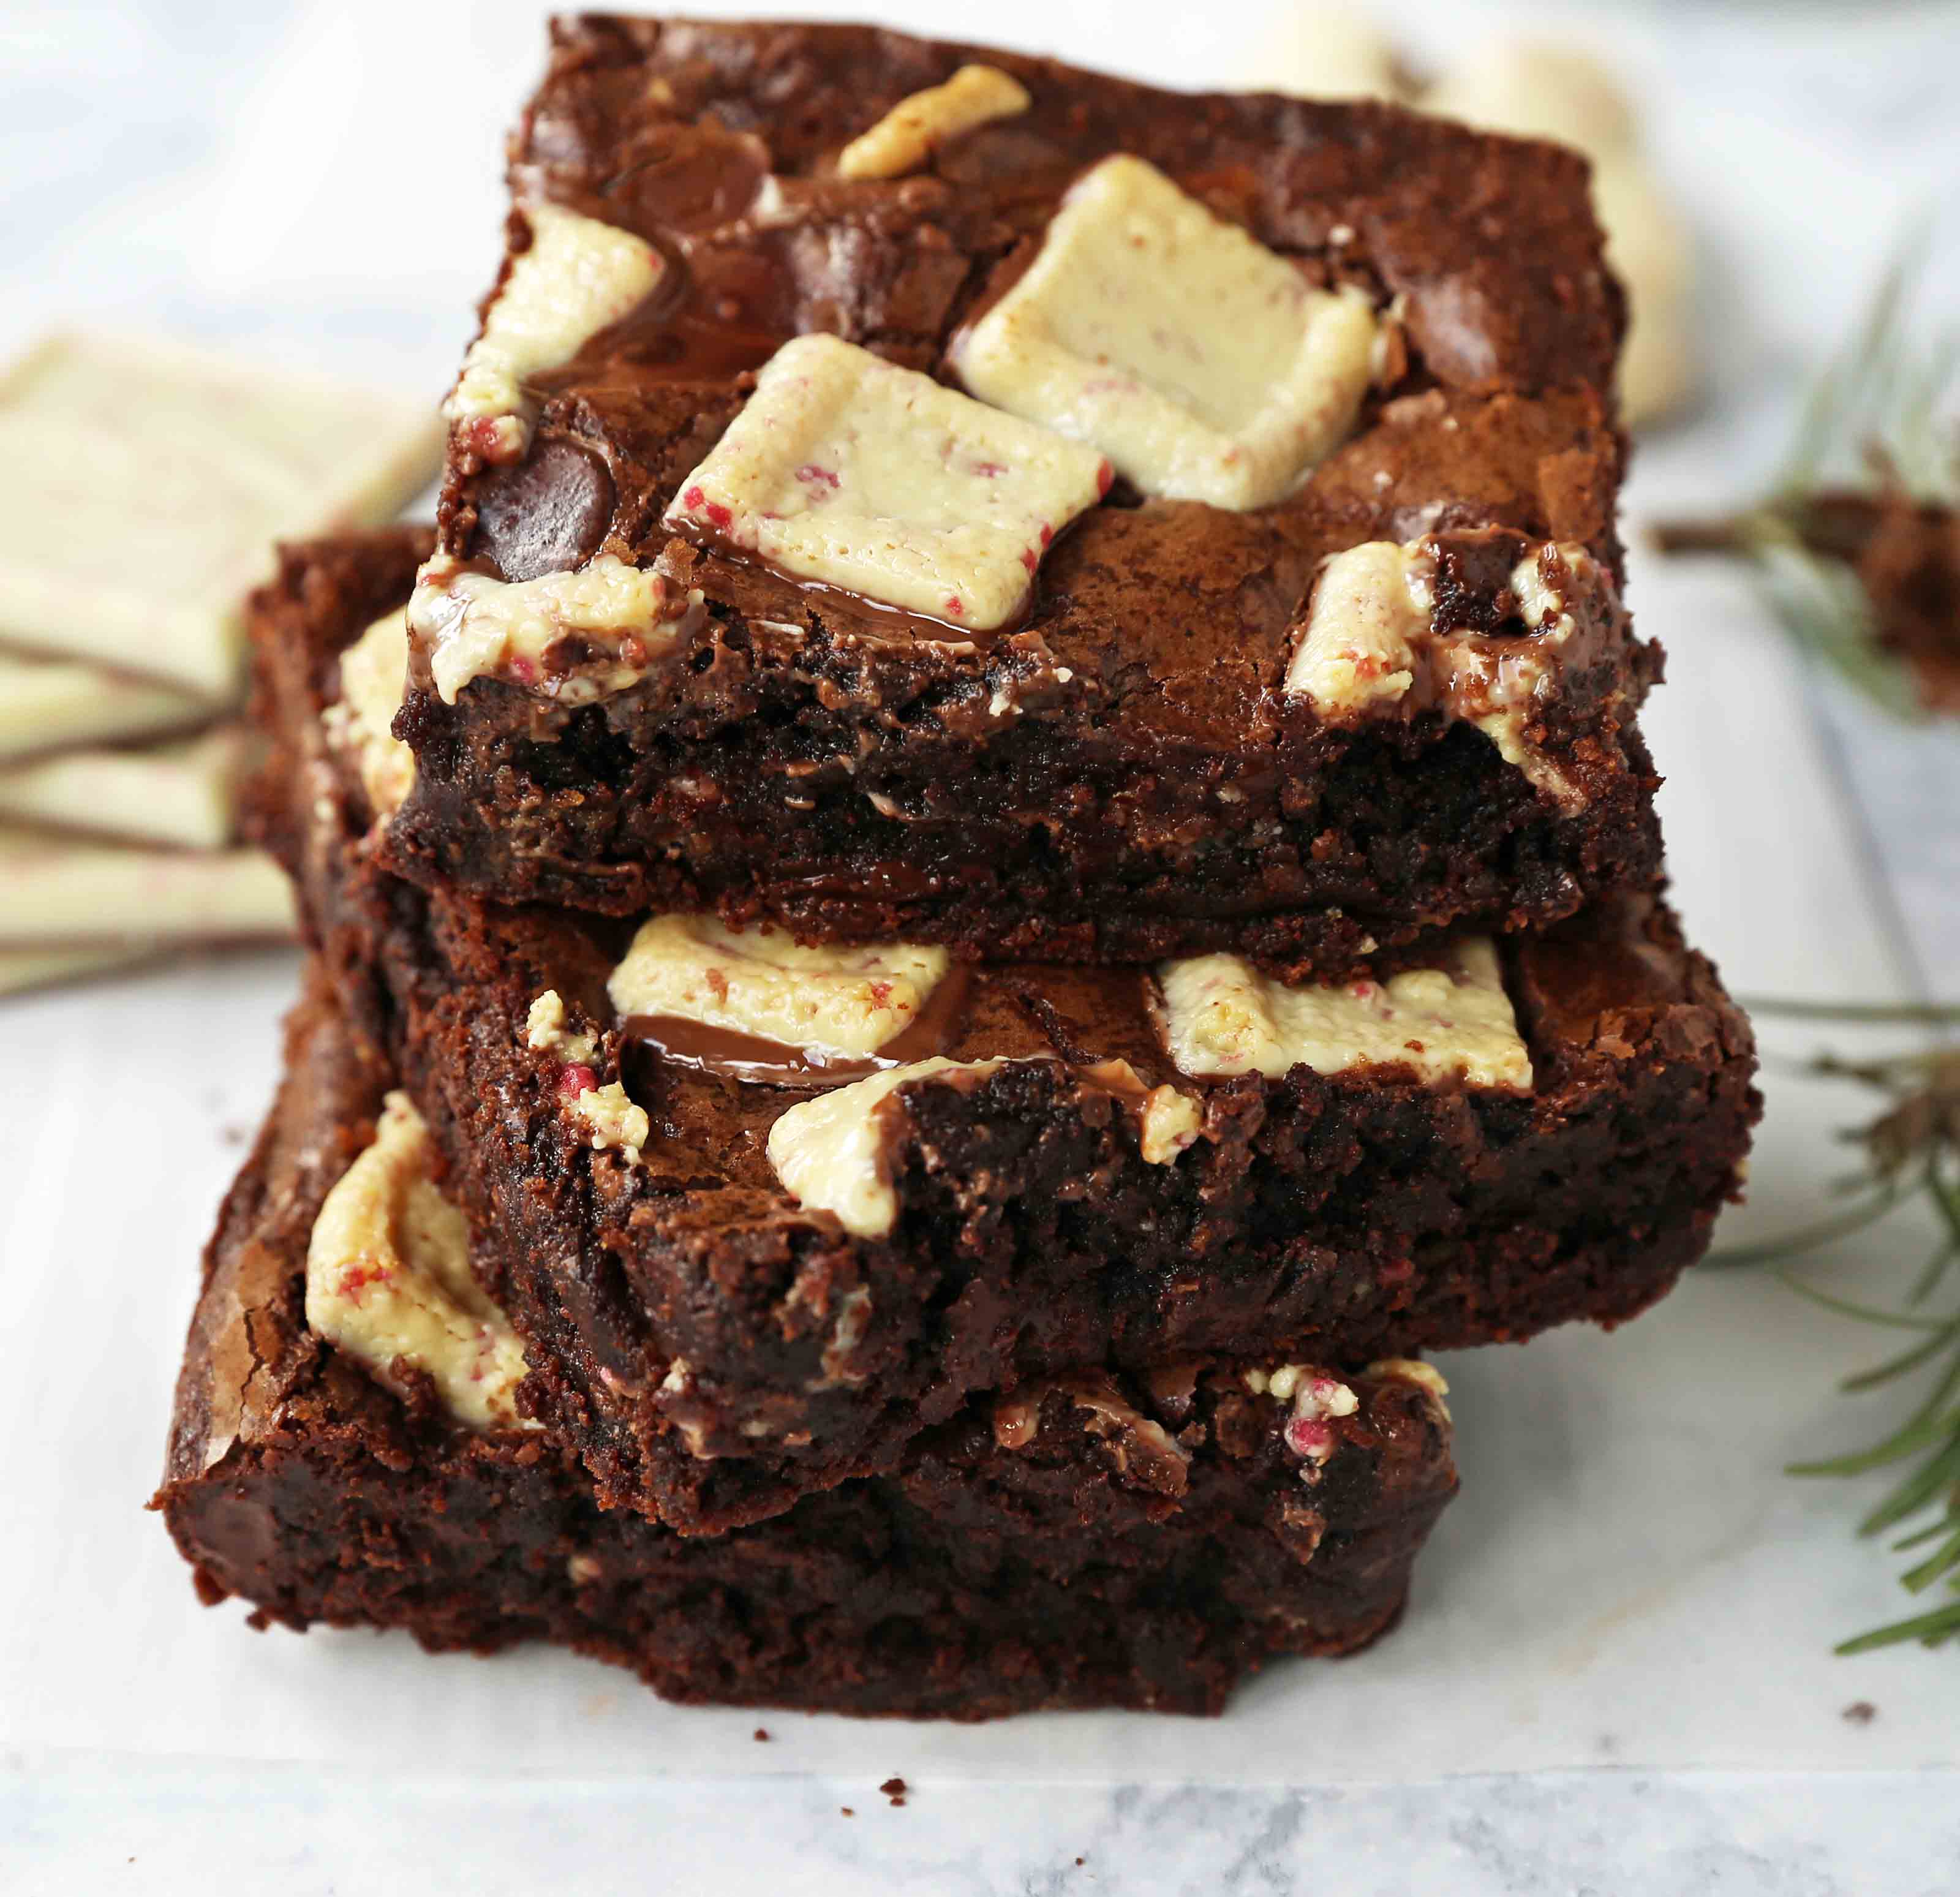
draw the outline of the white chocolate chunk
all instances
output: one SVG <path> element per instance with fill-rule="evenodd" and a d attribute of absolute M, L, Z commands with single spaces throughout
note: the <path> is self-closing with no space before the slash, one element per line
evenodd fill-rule
<path fill-rule="evenodd" d="M 1510 575 L 1510 589 L 1518 595 L 1522 619 L 1538 636 L 1495 664 L 1477 667 L 1477 690 L 1489 707 L 1472 720 L 1493 741 L 1506 762 L 1564 803 L 1583 801 L 1558 770 L 1529 742 L 1526 733 L 1535 718 L 1537 706 L 1556 678 L 1558 660 L 1578 629 L 1570 603 L 1575 597 L 1610 584 L 1586 548 L 1575 543 L 1549 543 L 1527 552 Z M 1548 584 L 1542 569 L 1550 563 L 1558 575 L 1555 584 Z"/>
<path fill-rule="evenodd" d="M 453 422 L 473 425 L 471 440 L 488 460 L 507 461 L 520 459 L 528 444 L 532 418 L 523 390 L 527 380 L 568 361 L 593 336 L 625 316 L 651 294 L 663 275 L 663 263 L 653 247 L 632 233 L 545 202 L 520 207 L 532 234 L 531 247 L 517 255 L 485 314 L 482 332 L 468 350 L 459 381 L 444 405 L 443 413 Z"/>
<path fill-rule="evenodd" d="M 566 1112 L 587 1132 L 593 1151 L 619 1151 L 629 1164 L 636 1163 L 650 1136 L 650 1124 L 644 1110 L 631 1101 L 621 1084 L 614 1081 L 601 1087 L 583 1090 L 567 1103 Z"/>
<path fill-rule="evenodd" d="M 0 906 L 0 947 L 88 944 L 287 940 L 294 932 L 294 902 L 288 881 L 269 857 L 252 850 L 194 852 L 98 843 L 0 825 L 0 884 L 8 897 Z"/>
<path fill-rule="evenodd" d="M 0 760 L 11 760 L 59 750 L 183 732 L 207 721 L 212 714 L 208 702 L 166 685 L 80 664 L 37 660 L 0 653 Z"/>
<path fill-rule="evenodd" d="M 440 463 L 441 423 L 420 404 L 266 372 L 157 344 L 66 336 L 49 340 L 0 378 L 0 639 L 167 680 L 211 699 L 230 699 L 240 686 L 243 595 L 272 571 L 274 542 L 388 519 L 425 484 Z M 105 551 L 104 521 L 114 522 L 113 555 Z"/>
<path fill-rule="evenodd" d="M 414 782 L 415 758 L 410 746 L 392 736 L 391 724 L 403 699 L 409 657 L 406 607 L 375 621 L 355 643 L 343 650 L 340 659 L 341 696 L 324 715 L 329 734 L 352 754 L 374 814 L 383 820 L 399 810 Z"/>
<path fill-rule="evenodd" d="M 1197 1100 L 1166 1084 L 1151 1090 L 1146 1097 L 1139 1118 L 1140 1151 L 1147 1164 L 1169 1164 L 1197 1140 L 1202 1127 L 1202 1110 Z"/>
<path fill-rule="evenodd" d="M 1464 717 L 1491 738 L 1505 760 L 1563 803 L 1583 799 L 1527 737 L 1579 627 L 1570 603 L 1584 594 L 1611 594 L 1611 581 L 1585 549 L 1575 543 L 1548 543 L 1529 549 L 1509 576 L 1525 625 L 1538 636 L 1500 647 L 1432 624 L 1437 562 L 1430 542 L 1421 539 L 1406 543 L 1368 543 L 1332 556 L 1323 568 L 1290 659 L 1282 689 L 1332 721 L 1392 713 L 1421 683 L 1416 709 L 1439 701 L 1450 715 Z M 1546 580 L 1546 564 L 1555 569 L 1556 581 Z"/>
<path fill-rule="evenodd" d="M 568 1032 L 566 1026 L 566 1011 L 561 995 L 554 989 L 545 991 L 533 999 L 527 1017 L 526 1044 L 533 1050 L 546 1052 L 568 1064 L 584 1065 L 594 1059 L 598 1046 L 592 1035 Z"/>
<path fill-rule="evenodd" d="M 1434 561 L 1422 541 L 1404 545 L 1373 541 L 1336 554 L 1328 561 L 1316 584 L 1308 618 L 1297 640 L 1283 683 L 1286 694 L 1306 697 L 1323 716 L 1359 713 L 1398 702 L 1413 686 L 1419 660 L 1414 646 L 1428 632 L 1433 603 Z"/>
<path fill-rule="evenodd" d="M 75 750 L 0 770 L 0 819 L 88 829 L 124 838 L 207 850 L 220 848 L 231 840 L 236 828 L 237 791 L 252 747 L 250 733 L 236 724 L 219 726 L 198 737 L 138 750 L 116 748 Z"/>
<path fill-rule="evenodd" d="M 634 568 L 611 554 L 600 554 L 579 568 L 511 583 L 463 568 L 452 556 L 437 555 L 422 568 L 407 612 L 407 625 L 428 654 L 432 678 L 443 702 L 452 705 L 463 687 L 479 677 L 495 676 L 567 704 L 586 703 L 631 686 L 655 658 L 698 629 L 705 615 L 702 594 L 679 588 L 655 569 Z M 598 653 L 561 673 L 551 669 L 555 648 L 572 638 L 583 640 Z"/>
<path fill-rule="evenodd" d="M 1430 1081 L 1460 1076 L 1474 1085 L 1523 1090 L 1532 1085 L 1529 1052 L 1518 1032 L 1493 944 L 1485 938 L 1468 938 L 1457 944 L 1450 967 L 1408 971 L 1383 983 L 1365 980 L 1335 985 L 1289 986 L 1273 980 L 1239 956 L 1220 953 L 1169 962 L 1159 967 L 1163 1030 L 1169 1056 L 1181 1071 L 1195 1077 L 1226 1077 L 1256 1072 L 1275 1079 L 1302 1064 L 1324 1075 L 1371 1065 L 1406 1063 Z"/>
<path fill-rule="evenodd" d="M 433 1147 L 427 1128 L 403 1093 L 388 1094 L 373 1143 L 358 1157 L 323 1201 L 308 1245 L 305 1305 L 307 1324 L 318 1335 L 364 1364 L 383 1385 L 399 1388 L 403 1367 L 424 1373 L 452 1416 L 474 1429 L 537 1428 L 516 1411 L 515 1389 L 527 1371 L 521 1344 L 501 1311 L 476 1281 L 463 1217 L 433 1183 Z"/>
<path fill-rule="evenodd" d="M 807 1209 L 830 1212 L 854 1237 L 877 1237 L 889 1232 L 897 1217 L 897 1201 L 889 1174 L 884 1118 L 877 1109 L 896 1089 L 914 1080 L 950 1072 L 983 1075 L 1004 1064 L 998 1059 L 964 1064 L 934 1057 L 889 1069 L 791 1106 L 775 1120 L 768 1135 L 766 1154 L 783 1186 Z"/>
<path fill-rule="evenodd" d="M 756 391 L 713 451 L 682 484 L 667 521 L 706 530 L 788 572 L 976 631 L 1001 625 L 1022 606 L 1042 554 L 1057 533 L 1107 489 L 1109 470 L 1097 452 L 970 399 L 831 336 L 807 335 L 787 343 L 760 372 Z"/>
<path fill-rule="evenodd" d="M 901 101 L 873 127 L 846 145 L 838 161 L 838 175 L 851 180 L 897 177 L 921 167 L 941 145 L 993 120 L 1024 113 L 1032 101 L 1021 84 L 996 68 L 969 63 L 942 84 L 923 90 Z"/>
<path fill-rule="evenodd" d="M 1262 507 L 1284 495 L 1350 433 L 1370 378 L 1378 323 L 1369 300 L 1358 291 L 1328 293 L 1312 288 L 1294 266 L 1190 197 L 1146 161 L 1118 155 L 1096 165 L 1068 192 L 1028 271 L 978 322 L 955 339 L 951 359 L 967 387 L 983 399 L 1103 450 L 1118 470 L 1144 492 L 1239 510 Z"/>
<path fill-rule="evenodd" d="M 620 1014 L 666 1014 L 801 1049 L 814 1058 L 868 1058 L 912 1024 L 950 963 L 946 950 L 890 943 L 854 947 L 805 947 L 782 932 L 763 928 L 736 931 L 706 915 L 662 915 L 644 923 L 609 982 L 609 994 Z"/>

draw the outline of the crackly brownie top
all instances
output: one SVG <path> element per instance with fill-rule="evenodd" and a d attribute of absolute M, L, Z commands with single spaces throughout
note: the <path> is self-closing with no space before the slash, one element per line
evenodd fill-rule
<path fill-rule="evenodd" d="M 588 18 L 557 22 L 551 68 L 512 141 L 511 253 L 455 390 L 440 556 L 416 613 L 422 686 L 447 699 L 486 675 L 574 705 L 619 689 L 706 638 L 733 638 L 790 658 L 816 640 L 908 651 L 983 686 L 1032 662 L 1060 689 L 1134 712 L 1144 726 L 1255 743 L 1278 716 L 1487 715 L 1489 680 L 1424 689 L 1342 700 L 1296 676 L 1321 563 L 1366 543 L 1446 562 L 1428 536 L 1501 531 L 1509 559 L 1468 617 L 1439 600 L 1433 631 L 1544 644 L 1506 575 L 1542 556 L 1597 562 L 1607 595 L 1619 577 L 1612 514 L 1621 458 L 1608 390 L 1623 321 L 1577 156 L 1372 104 L 1168 93 L 1035 59 L 860 27 Z M 1611 596 L 1580 627 L 1624 644 L 1624 619 Z"/>

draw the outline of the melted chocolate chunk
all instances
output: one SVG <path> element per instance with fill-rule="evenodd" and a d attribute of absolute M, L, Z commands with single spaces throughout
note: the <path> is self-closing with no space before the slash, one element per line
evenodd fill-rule
<path fill-rule="evenodd" d="M 878 1071 L 949 1052 L 959 1036 L 971 986 L 970 971 L 956 963 L 934 987 L 915 1020 L 870 1055 L 827 1058 L 819 1051 L 669 1014 L 635 1014 L 623 1020 L 620 1032 L 630 1077 L 635 1068 L 644 1068 L 646 1057 L 744 1082 L 813 1091 L 826 1090 L 864 1078 Z"/>
<path fill-rule="evenodd" d="M 614 482 L 603 460 L 589 450 L 563 437 L 540 439 L 525 460 L 512 468 L 492 470 L 478 484 L 478 522 L 472 555 L 491 559 L 504 579 L 514 584 L 577 568 L 594 554 L 606 536 L 615 504 Z"/>

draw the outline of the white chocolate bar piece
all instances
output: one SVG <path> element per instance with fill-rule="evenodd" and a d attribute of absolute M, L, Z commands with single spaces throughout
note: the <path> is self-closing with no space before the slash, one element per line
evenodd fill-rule
<path fill-rule="evenodd" d="M 67 945 L 289 939 L 295 930 L 293 899 L 286 880 L 269 856 L 253 850 L 189 852 L 84 841 L 0 824 L 0 884 L 8 898 L 0 906 L 0 948 Z"/>
<path fill-rule="evenodd" d="M 37 948 L 0 949 L 0 995 L 81 979 L 139 963 L 164 951 L 158 945 L 145 942 Z"/>
<path fill-rule="evenodd" d="M 666 516 L 670 524 L 709 532 L 788 572 L 976 632 L 1000 627 L 1022 606 L 1045 550 L 1069 522 L 1106 492 L 1112 475 L 1102 454 L 1043 428 L 987 406 L 832 336 L 807 334 L 785 344 L 758 374 L 755 393 L 708 456 L 682 483 Z"/>
<path fill-rule="evenodd" d="M 89 749 L 71 751 L 0 769 L 0 820 L 85 829 L 120 837 L 205 850 L 219 849 L 231 841 L 236 827 L 237 791 L 252 740 L 245 727 L 224 724 L 195 737 L 141 750 Z"/>
<path fill-rule="evenodd" d="M 0 639 L 168 681 L 215 700 L 231 699 L 240 682 L 242 595 L 271 572 L 275 540 L 389 519 L 431 478 L 440 461 L 441 419 L 413 401 L 302 380 L 157 342 L 75 335 L 52 336 L 0 374 Z"/>
<path fill-rule="evenodd" d="M 1350 433 L 1371 377 L 1378 326 L 1370 299 L 1360 291 L 1325 291 L 1238 225 L 1225 221 L 1144 160 L 1118 154 L 1090 169 L 1067 193 L 1031 265 L 994 307 L 954 341 L 950 359 L 967 387 L 982 400 L 1099 448 L 1143 492 L 1240 511 L 1265 506 L 1288 492 Z"/>
<path fill-rule="evenodd" d="M 101 670 L 92 666 L 0 653 L 0 761 L 8 761 L 76 746 L 97 744 L 188 730 L 209 718 L 209 705 L 189 693 L 149 680 Z"/>

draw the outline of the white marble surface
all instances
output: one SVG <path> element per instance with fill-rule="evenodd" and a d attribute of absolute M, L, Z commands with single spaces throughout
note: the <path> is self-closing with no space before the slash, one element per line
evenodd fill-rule
<path fill-rule="evenodd" d="M 756 1722 L 655 1708 L 616 1676 L 543 1655 L 479 1667 L 354 1637 L 253 1639 L 233 1612 L 199 1612 L 137 1498 L 151 1479 L 189 1284 L 132 1278 L 159 1251 L 188 1258 L 266 1089 L 289 963 L 275 956 L 13 1004 L 0 1135 L 14 1189 L 0 1208 L 0 1255 L 20 1368 L 0 1395 L 0 1431 L 52 1447 L 30 1474 L 0 1458 L 0 1518 L 33 1559 L 0 1561 L 0 1889 L 211 1889 L 242 1873 L 296 1889 L 508 1889 L 654 1883 L 677 1891 L 1292 1891 L 1933 1892 L 1960 1889 L 1960 1707 L 1952 1660 L 1911 1651 L 1831 1661 L 1830 1638 L 1898 1610 L 1889 1563 L 1847 1537 L 1854 1495 L 1784 1481 L 1782 1461 L 1876 1425 L 1830 1393 L 1866 1342 L 1761 1280 L 1707 1275 L 1615 1339 L 1579 1332 L 1456 1364 L 1466 1492 L 1437 1537 L 1403 1631 L 1362 1661 L 1274 1675 L 1219 1726 L 1127 1720 L 1036 1721 L 973 1733 L 768 1718 L 768 1748 L 744 1737 Z M 495 243 L 496 139 L 537 61 L 535 7 L 14 4 L 0 18 L 8 110 L 0 116 L 1 344 L 78 314 L 171 327 L 432 392 L 452 367 Z M 1727 497 L 1774 456 L 1796 366 L 1850 314 L 1903 212 L 1960 176 L 1960 128 L 1942 83 L 1960 62 L 1960 8 L 1532 8 L 1620 48 L 1649 99 L 1657 151 L 1694 215 L 1707 263 L 1703 322 L 1717 399 L 1643 449 L 1629 505 L 1635 517 Z M 1842 803 L 1794 671 L 1742 587 L 1713 570 L 1637 568 L 1636 606 L 1672 649 L 1673 679 L 1650 718 L 1683 909 L 1741 990 L 1854 995 L 1953 985 L 1960 945 L 1951 876 L 1879 877 L 1868 834 L 1898 839 L 1930 794 L 1898 789 L 1951 772 L 1950 742 L 1869 746 L 1863 813 Z M 978 32 L 1191 83 L 1240 80 L 1253 26 L 1185 5 L 996 3 Z M 1776 1086 L 1745 1232 L 1798 1214 L 1837 1102 Z M 107 1243 L 84 1259 L 62 1244 L 65 1210 L 101 1186 L 82 1160 L 97 1129 L 79 1076 L 110 1074 L 142 1160 L 107 1205 Z M 1384 14 L 1451 33 L 1519 9 L 1421 0 Z M 120 1405 L 51 1348 L 81 1317 Z M 958 31 L 965 9 L 920 3 L 861 10 Z M 896 1811 L 874 1790 L 894 1770 L 916 1788 Z"/>

